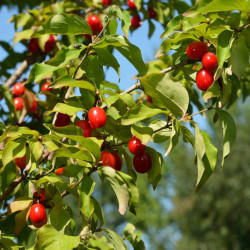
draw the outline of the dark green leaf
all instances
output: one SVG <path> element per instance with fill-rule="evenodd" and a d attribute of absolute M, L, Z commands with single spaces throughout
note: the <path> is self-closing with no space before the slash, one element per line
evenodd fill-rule
<path fill-rule="evenodd" d="M 104 231 L 108 234 L 113 245 L 115 250 L 126 250 L 127 248 L 124 242 L 120 236 L 116 233 L 115 232 L 108 229 L 103 229 L 103 231 Z"/>

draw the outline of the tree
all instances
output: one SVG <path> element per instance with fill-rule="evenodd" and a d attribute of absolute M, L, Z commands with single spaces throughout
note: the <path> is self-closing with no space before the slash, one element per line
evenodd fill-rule
<path fill-rule="evenodd" d="M 0 139 L 1 175 L 0 202 L 2 210 L 0 244 L 7 249 L 17 247 L 13 240 L 15 236 L 19 245 L 26 248 L 91 249 L 127 249 L 125 243 L 117 233 L 104 226 L 104 212 L 94 193 L 96 182 L 106 181 L 110 184 L 118 200 L 118 211 L 123 216 L 127 210 L 136 215 L 139 197 L 137 185 L 137 173 L 147 173 L 147 180 L 155 190 L 162 176 L 163 157 L 161 153 L 146 144 L 167 144 L 166 157 L 178 143 L 180 136 L 192 145 L 198 170 L 196 188 L 198 192 L 213 172 L 217 161 L 217 149 L 212 143 L 209 134 L 201 130 L 192 117 L 200 113 L 213 112 L 215 122 L 221 123 L 224 143 L 221 166 L 229 154 L 236 135 L 236 127 L 233 119 L 226 109 L 239 99 L 238 93 L 242 92 L 245 99 L 249 94 L 248 76 L 249 42 L 248 14 L 250 7 L 249 2 L 240 0 L 228 1 L 227 5 L 218 0 L 200 2 L 193 6 L 175 0 L 173 4 L 162 1 L 153 2 L 129 1 L 129 9 L 123 1 L 90 1 L 66 0 L 54 2 L 42 1 L 38 7 L 12 17 L 10 21 L 14 22 L 16 30 L 14 44 L 21 42 L 27 49 L 26 53 L 15 53 L 7 42 L 1 42 L 1 46 L 7 51 L 8 55 L 0 64 L 1 75 L 7 77 L 7 81 L 0 85 L 2 98 L 0 128 L 2 132 Z M 154 24 L 152 18 L 167 26 L 161 37 L 163 41 L 156 55 L 156 60 L 146 65 L 142 58 L 140 49 L 128 41 L 129 30 L 134 33 L 141 24 L 142 14 L 144 22 L 149 21 L 149 37 L 154 32 Z M 126 58 L 137 70 L 136 83 L 123 92 L 116 83 L 105 81 L 104 66 L 112 67 L 119 76 L 120 66 L 113 54 L 114 49 Z M 124 230 L 124 238 L 131 242 L 135 249 L 145 249 L 140 233 L 129 223 Z M 34 83 L 38 84 L 47 98 L 46 102 L 39 100 L 34 89 Z M 17 82 L 27 70 L 30 76 L 17 86 Z M 123 34 L 117 34 L 118 20 L 121 24 Z M 135 149 L 127 148 L 132 137 Z M 120 157 L 124 158 L 125 165 L 119 172 L 121 161 Z M 15 85 L 14 93 L 21 96 L 14 97 L 10 88 Z M 81 227 L 76 227 L 75 218 L 81 221 Z M 67 197 L 71 197 L 76 202 L 66 203 Z M 10 75 L 7 70 L 15 68 L 14 74 Z M 175 52 L 170 56 L 166 55 L 170 50 Z M 199 111 L 194 113 L 192 109 L 196 107 Z M 194 135 L 190 129 L 191 125 L 194 129 Z M 176 11 L 180 14 L 174 17 Z"/>

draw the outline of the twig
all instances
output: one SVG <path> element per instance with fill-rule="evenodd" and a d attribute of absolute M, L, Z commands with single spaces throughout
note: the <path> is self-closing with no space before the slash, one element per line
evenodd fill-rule
<path fill-rule="evenodd" d="M 22 124 L 23 121 L 28 112 L 27 111 L 26 109 L 23 109 L 20 117 L 18 121 L 19 126 L 21 124 Z"/>
<path fill-rule="evenodd" d="M 110 21 L 110 17 L 107 22 L 103 28 L 100 32 L 96 37 L 94 41 L 92 42 L 95 43 L 96 43 L 101 34 L 103 33 Z"/>
<path fill-rule="evenodd" d="M 212 110 L 214 108 L 211 106 L 207 108 L 193 114 L 186 116 L 181 119 L 180 120 L 180 121 L 184 121 L 188 120 L 189 117 L 192 117 L 198 114 L 205 112 L 209 110 Z"/>
<path fill-rule="evenodd" d="M 193 64 L 195 62 L 192 60 L 186 60 L 188 61 L 184 61 L 178 64 L 172 66 L 161 71 L 160 73 L 167 73 L 171 71 L 181 67 L 189 64 Z"/>

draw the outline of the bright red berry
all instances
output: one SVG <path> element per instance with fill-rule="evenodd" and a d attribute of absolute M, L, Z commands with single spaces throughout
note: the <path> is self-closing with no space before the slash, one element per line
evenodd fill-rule
<path fill-rule="evenodd" d="M 102 29 L 103 28 L 102 23 L 98 16 L 96 15 L 90 15 L 88 18 L 88 24 L 92 30 L 93 34 L 95 34 L 99 33 Z"/>
<path fill-rule="evenodd" d="M 112 153 L 113 157 L 114 155 L 115 161 L 115 170 L 120 171 L 122 168 L 122 163 L 120 155 L 117 153 Z"/>
<path fill-rule="evenodd" d="M 102 0 L 102 5 L 104 6 L 108 6 L 112 4 L 112 0 Z"/>
<path fill-rule="evenodd" d="M 109 166 L 115 169 L 116 165 L 116 161 L 115 158 L 112 153 L 111 153 L 107 151 L 103 151 L 101 154 L 100 161 L 104 162 L 102 164 L 102 166 Z"/>
<path fill-rule="evenodd" d="M 41 204 L 34 204 L 33 206 L 32 204 L 30 211 L 30 216 L 29 214 L 31 222 L 36 224 L 37 225 L 38 225 L 45 220 L 47 216 L 46 211 L 43 205 Z"/>
<path fill-rule="evenodd" d="M 202 62 L 203 66 L 207 69 L 214 69 L 217 65 L 217 58 L 215 54 L 211 52 L 208 52 L 204 54 L 202 58 Z"/>
<path fill-rule="evenodd" d="M 62 167 L 58 169 L 55 171 L 55 174 L 59 176 L 63 173 L 63 172 L 65 168 L 66 167 Z"/>
<path fill-rule="evenodd" d="M 128 0 L 128 7 L 131 9 L 136 9 L 136 8 L 135 4 L 133 0 Z"/>
<path fill-rule="evenodd" d="M 94 107 L 89 110 L 88 117 L 91 124 L 96 128 L 100 128 L 105 126 L 107 118 L 106 119 L 106 114 L 104 110 L 102 108 L 98 107 Z"/>
<path fill-rule="evenodd" d="M 76 123 L 75 125 L 81 128 L 82 128 L 84 137 L 91 137 L 92 133 L 92 131 L 91 126 L 89 122 L 85 120 L 81 120 L 77 122 Z"/>
<path fill-rule="evenodd" d="M 54 36 L 52 35 L 51 34 L 48 40 L 47 40 L 45 44 L 44 51 L 46 53 L 50 53 L 53 49 L 54 45 L 56 41 Z"/>
<path fill-rule="evenodd" d="M 47 91 L 52 92 L 52 88 L 49 88 L 50 83 L 48 82 L 44 84 L 43 85 L 41 89 L 42 92 Z M 44 95 L 49 96 L 47 94 Z"/>
<path fill-rule="evenodd" d="M 148 153 L 145 152 L 139 155 L 136 155 L 133 160 L 133 164 L 134 168 L 138 173 L 143 173 L 141 174 L 149 172 L 152 166 L 151 159 Z"/>
<path fill-rule="evenodd" d="M 146 147 L 146 146 L 142 144 L 141 140 L 137 138 L 134 135 L 130 140 L 128 144 L 128 147 L 131 153 L 135 155 L 137 155 L 141 154 L 145 151 Z"/>
<path fill-rule="evenodd" d="M 55 123 L 56 128 L 57 127 L 61 127 L 66 126 L 70 124 L 70 116 L 66 114 L 60 113 L 59 112 Z"/>
<path fill-rule="evenodd" d="M 46 224 L 47 224 L 47 214 L 45 218 L 45 219 L 39 223 L 36 223 L 32 222 L 33 226 L 37 227 L 35 228 L 40 228 Z"/>
<path fill-rule="evenodd" d="M 136 16 L 132 16 L 131 20 L 131 24 L 134 29 L 136 29 L 141 26 L 141 20 L 139 15 L 134 15 Z"/>
<path fill-rule="evenodd" d="M 35 112 L 36 111 L 38 106 L 36 101 L 34 100 L 33 99 L 32 105 L 29 111 L 31 112 Z"/>
<path fill-rule="evenodd" d="M 23 101 L 21 97 L 15 97 L 13 101 L 14 101 L 14 105 L 15 105 L 17 111 L 22 110 L 24 106 L 23 103 Z"/>
<path fill-rule="evenodd" d="M 17 167 L 21 168 L 19 169 L 24 169 L 26 166 L 26 153 L 24 156 L 19 158 L 15 158 L 14 161 Z"/>
<path fill-rule="evenodd" d="M 214 78 L 213 73 L 209 70 L 204 68 L 200 70 L 199 70 L 196 77 L 196 82 L 197 86 L 200 90 L 205 91 L 211 86 L 214 80 Z"/>
<path fill-rule="evenodd" d="M 199 41 L 191 43 L 189 46 L 188 45 L 186 52 L 187 50 L 187 56 L 191 59 L 200 59 L 207 51 L 207 45 L 204 43 L 200 41 Z"/>
<path fill-rule="evenodd" d="M 23 94 L 25 90 L 25 85 L 24 87 L 23 83 L 16 83 L 13 87 L 13 94 L 17 96 L 23 95 Z"/>
<path fill-rule="evenodd" d="M 150 18 L 155 19 L 157 16 L 157 14 L 153 7 L 149 7 L 148 10 Z"/>
<path fill-rule="evenodd" d="M 151 98 L 148 94 L 147 97 L 147 102 L 152 103 L 153 103 L 152 96 Z"/>
<path fill-rule="evenodd" d="M 40 192 L 39 194 L 38 191 L 34 192 L 33 197 L 33 199 L 38 200 L 41 202 L 43 202 L 45 199 L 45 190 L 46 189 L 42 188 L 41 187 Z"/>
<path fill-rule="evenodd" d="M 28 46 L 28 50 L 32 53 L 34 53 L 38 52 L 40 48 L 39 47 L 38 40 L 36 38 L 32 38 L 29 42 Z"/>

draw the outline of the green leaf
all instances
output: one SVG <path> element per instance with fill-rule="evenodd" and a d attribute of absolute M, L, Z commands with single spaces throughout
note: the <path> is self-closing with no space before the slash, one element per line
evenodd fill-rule
<path fill-rule="evenodd" d="M 148 147 L 147 147 L 146 151 L 150 156 L 152 164 L 151 170 L 148 173 L 148 181 L 153 185 L 153 189 L 155 190 L 162 176 L 161 173 L 161 169 L 163 161 L 162 155 L 158 152 L 152 148 Z"/>
<path fill-rule="evenodd" d="M 126 46 L 116 47 L 117 50 L 133 65 L 137 70 L 139 72 L 140 76 L 144 76 L 146 73 L 147 69 L 145 64 L 142 58 L 141 50 L 136 46 L 132 44 L 125 38 L 125 40 L 128 45 L 129 46 Z"/>
<path fill-rule="evenodd" d="M 146 145 L 150 140 L 153 133 L 153 129 L 149 127 L 137 125 L 138 124 L 133 124 L 131 127 L 131 133 L 139 139 L 141 140 L 142 144 Z"/>
<path fill-rule="evenodd" d="M 53 89 L 61 88 L 65 86 L 72 87 L 78 87 L 84 89 L 91 90 L 89 91 L 95 92 L 95 88 L 94 85 L 89 82 L 81 80 L 79 81 L 72 79 L 72 77 L 68 75 L 67 75 L 60 77 L 54 81 L 54 82 L 50 84 L 50 87 L 55 88 Z"/>
<path fill-rule="evenodd" d="M 166 108 L 172 112 L 174 116 L 178 117 L 182 117 L 186 113 L 189 103 L 189 96 L 187 90 L 183 86 L 183 85 L 178 82 L 174 81 L 168 74 L 158 73 L 154 73 L 145 76 L 139 79 L 146 93 Z"/>
<path fill-rule="evenodd" d="M 193 147 L 194 149 L 195 147 L 195 139 L 192 133 L 188 128 L 184 126 L 180 126 L 180 130 L 183 137 L 183 141 L 185 142 L 189 142 Z"/>
<path fill-rule="evenodd" d="M 5 125 L 1 122 L 0 123 L 0 130 L 2 130 L 6 129 Z"/>
<path fill-rule="evenodd" d="M 43 115 L 49 115 L 53 112 L 57 112 L 67 114 L 71 116 L 76 114 L 78 112 L 83 111 L 83 107 L 77 102 L 68 100 L 69 101 L 65 100 L 66 103 L 57 103 L 54 107 L 52 111 L 48 111 Z"/>
<path fill-rule="evenodd" d="M 69 35 L 74 34 L 72 35 L 88 34 L 92 35 L 92 33 L 91 29 L 85 20 L 78 16 L 79 15 L 67 14 L 56 14 L 58 15 L 54 15 L 47 20 L 43 25 L 38 28 L 36 32 L 31 36 L 34 37 L 38 37 L 44 34 L 54 34 Z"/>
<path fill-rule="evenodd" d="M 17 214 L 15 216 L 15 227 L 14 232 L 15 230 L 15 235 L 17 235 L 18 236 L 26 224 L 29 217 L 29 213 L 31 205 L 32 205 L 32 201 L 31 200 L 29 206 Z"/>
<path fill-rule="evenodd" d="M 244 38 L 239 33 L 238 38 L 239 39 L 235 39 L 232 45 L 232 50 L 231 55 L 230 62 L 232 66 L 232 72 L 238 77 L 239 81 L 241 76 L 248 68 L 249 64 L 249 49 L 246 44 Z"/>
<path fill-rule="evenodd" d="M 109 18 L 116 17 L 120 19 L 121 21 L 122 19 L 122 13 L 120 7 L 116 5 L 112 5 L 109 9 L 109 13 L 108 14 Z"/>
<path fill-rule="evenodd" d="M 151 108 L 150 108 L 142 103 L 138 103 L 135 107 L 131 109 L 122 117 L 121 122 L 122 125 L 130 125 L 148 118 L 158 114 L 160 113 L 164 113 L 165 112 L 159 109 Z"/>
<path fill-rule="evenodd" d="M 24 39 L 28 40 L 31 39 L 31 35 L 33 34 L 33 30 L 32 29 L 29 29 L 25 30 L 18 32 L 15 33 L 13 41 L 14 41 L 14 45 Z"/>
<path fill-rule="evenodd" d="M 172 129 L 171 133 L 170 142 L 167 150 L 165 154 L 164 155 L 165 158 L 173 148 L 177 145 L 180 133 L 180 127 L 179 123 L 177 119 L 173 119 L 172 124 Z"/>
<path fill-rule="evenodd" d="M 8 236 L 6 236 L 2 233 L 1 232 L 0 239 L 0 244 L 3 248 L 5 250 L 18 250 L 20 249 L 18 245 L 15 245 L 17 244 L 13 241 L 14 239 L 14 237 Z"/>
<path fill-rule="evenodd" d="M 38 64 L 37 62 L 32 68 L 29 77 L 27 81 L 29 83 L 36 82 L 41 80 L 46 76 L 57 70 L 62 68 L 66 66 L 69 61 L 79 57 L 81 53 L 85 48 L 86 46 L 82 45 L 82 48 L 78 49 L 71 45 L 67 47 L 63 45 L 59 52 L 51 59 L 42 63 Z"/>
<path fill-rule="evenodd" d="M 65 228 L 68 224 L 70 221 L 70 216 L 63 206 L 63 201 L 61 195 L 58 193 L 56 193 L 53 198 L 54 205 L 52 209 L 50 209 L 50 214 L 49 214 L 51 225 L 58 231 L 63 233 Z"/>
<path fill-rule="evenodd" d="M 44 146 L 38 141 L 34 141 L 36 142 L 29 142 L 31 152 L 33 155 L 36 161 L 38 161 L 42 155 L 43 154 Z"/>
<path fill-rule="evenodd" d="M 94 44 L 93 48 L 107 48 L 108 46 L 112 46 L 116 48 L 123 46 L 129 46 L 129 42 L 126 38 L 121 35 L 107 35 L 100 39 L 100 41 L 98 43 Z"/>
<path fill-rule="evenodd" d="M 167 123 L 168 122 L 158 119 L 157 120 L 153 120 L 149 125 L 149 127 L 150 127 L 155 131 L 159 129 L 161 129 L 160 131 L 158 132 L 154 132 L 152 136 L 151 141 L 155 143 L 162 143 L 170 139 L 171 133 L 171 132 L 170 128 L 167 128 L 163 129 L 162 128 L 166 127 Z"/>
<path fill-rule="evenodd" d="M 122 11 L 122 23 L 121 21 L 122 30 L 124 34 L 126 37 L 127 39 L 128 37 L 128 32 L 131 25 L 131 20 L 130 15 L 128 11 Z"/>
<path fill-rule="evenodd" d="M 91 200 L 91 196 L 94 190 L 95 183 L 89 176 L 85 176 L 80 186 L 79 193 L 80 210 L 83 215 L 87 221 L 88 221 L 94 212 L 94 204 L 92 198 Z"/>
<path fill-rule="evenodd" d="M 223 136 L 224 145 L 223 148 L 223 155 L 222 160 L 221 167 L 223 167 L 225 158 L 228 156 L 232 148 L 234 142 L 236 138 L 236 126 L 234 121 L 230 114 L 224 110 L 220 110 L 218 109 L 216 110 L 220 118 L 222 126 Z"/>
<path fill-rule="evenodd" d="M 97 201 L 97 200 L 92 197 L 91 198 L 91 199 L 94 205 L 94 212 L 98 219 L 99 219 L 100 223 L 100 227 L 103 225 L 104 221 L 104 216 L 103 211 L 101 206 Z"/>
<path fill-rule="evenodd" d="M 50 225 L 45 225 L 37 231 L 37 235 L 36 242 L 34 249 L 36 250 L 45 249 L 49 250 L 62 249 L 73 249 L 77 247 L 80 243 L 80 236 L 69 236 L 61 233 L 56 230 Z"/>
<path fill-rule="evenodd" d="M 222 32 L 221 32 L 219 36 L 218 35 L 217 52 L 218 65 L 221 69 L 222 68 L 224 63 L 230 56 L 230 43 L 232 38 L 233 32 L 231 31 L 226 30 Z"/>
<path fill-rule="evenodd" d="M 26 144 L 25 140 L 22 140 L 20 139 L 16 141 L 11 141 L 8 143 L 6 145 L 3 150 L 2 156 L 2 160 L 3 166 L 4 167 L 15 158 L 19 158 L 24 156 L 26 152 Z"/>
<path fill-rule="evenodd" d="M 8 209 L 8 215 L 9 215 L 18 211 L 20 211 L 24 210 L 29 207 L 32 202 L 33 202 L 33 199 L 29 197 L 19 197 L 17 198 L 9 204 Z"/>
<path fill-rule="evenodd" d="M 126 250 L 127 248 L 124 242 L 120 236 L 116 233 L 115 232 L 108 229 L 103 229 L 103 231 L 107 233 L 113 245 L 115 250 Z"/>

